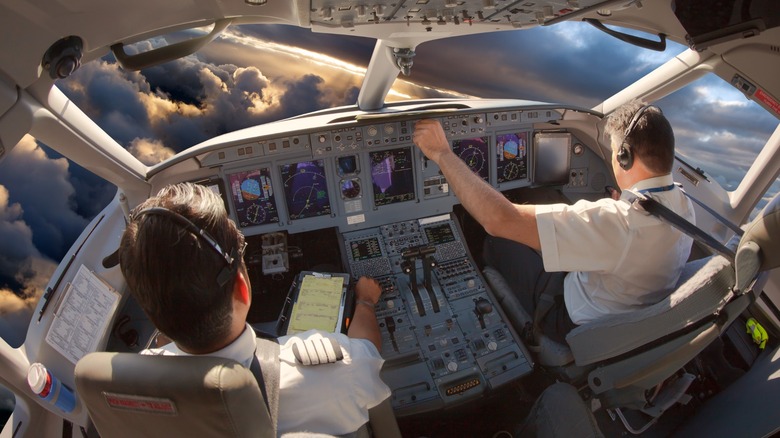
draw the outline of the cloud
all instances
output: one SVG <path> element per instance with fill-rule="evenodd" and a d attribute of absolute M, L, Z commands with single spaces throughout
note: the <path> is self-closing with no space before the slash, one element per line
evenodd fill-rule
<path fill-rule="evenodd" d="M 31 136 L 25 136 L 7 156 L 2 163 L 2 172 L 0 172 L 0 184 L 7 190 L 6 217 L 14 217 L 13 222 L 7 218 L 6 225 L 15 229 L 23 230 L 20 220 L 32 231 L 31 240 L 35 248 L 44 256 L 54 260 L 60 260 L 88 223 L 88 219 L 79 215 L 74 211 L 76 206 L 74 200 L 75 191 L 70 179 L 68 162 L 63 158 L 51 159 Z M 5 245 L 13 236 L 4 241 L 3 255 L 12 254 L 17 245 Z"/>
<path fill-rule="evenodd" d="M 128 148 L 130 153 L 143 163 L 150 166 L 157 164 L 173 156 L 176 153 L 171 149 L 164 146 L 160 141 L 148 139 L 134 139 Z"/>
<path fill-rule="evenodd" d="M 22 286 L 19 291 L 14 291 L 7 288 L 0 288 L 0 336 L 13 347 L 17 347 L 22 344 L 26 336 L 27 328 L 36 306 L 51 276 L 55 270 L 56 265 L 53 261 L 38 257 L 29 257 L 19 266 L 19 270 L 16 275 L 16 279 Z"/>
<path fill-rule="evenodd" d="M 0 184 L 0 242 L 3 242 L 3 250 L 0 254 L 0 337 L 14 347 L 19 346 L 25 338 L 27 324 L 47 282 L 56 267 L 55 263 L 41 256 L 32 241 L 32 229 L 22 220 L 23 212 L 20 203 L 10 203 L 7 189 Z M 9 286 L 15 287 L 13 291 Z"/>

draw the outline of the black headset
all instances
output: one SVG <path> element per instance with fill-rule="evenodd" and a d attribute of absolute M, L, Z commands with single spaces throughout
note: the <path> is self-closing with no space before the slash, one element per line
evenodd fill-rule
<path fill-rule="evenodd" d="M 205 242 L 225 261 L 226 265 L 219 273 L 216 280 L 220 287 L 224 287 L 228 282 L 234 278 L 238 267 L 238 251 L 234 249 L 232 255 L 228 255 L 217 242 L 216 239 L 205 230 L 199 227 L 182 215 L 168 209 L 161 207 L 152 207 L 140 211 L 132 215 L 133 220 L 138 220 L 144 215 L 157 215 L 165 217 L 171 220 L 197 236 Z"/>
<path fill-rule="evenodd" d="M 629 136 L 635 128 L 645 111 L 651 108 L 656 108 L 660 113 L 661 109 L 653 105 L 645 105 L 635 112 L 630 122 L 623 135 L 623 140 L 621 145 L 617 152 L 616 159 L 620 166 L 625 170 L 629 170 L 633 165 L 634 158 L 630 143 L 627 140 Z"/>

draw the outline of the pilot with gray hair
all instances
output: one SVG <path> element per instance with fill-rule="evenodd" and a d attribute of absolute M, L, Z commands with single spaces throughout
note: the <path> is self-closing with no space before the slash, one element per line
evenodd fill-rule
<path fill-rule="evenodd" d="M 260 341 L 246 320 L 252 300 L 252 290 L 243 256 L 245 245 L 244 237 L 227 214 L 222 199 L 208 188 L 196 184 L 184 183 L 165 187 L 156 195 L 135 208 L 121 240 L 119 255 L 121 269 L 133 296 L 158 329 L 174 342 L 142 353 L 165 355 L 207 355 L 233 359 L 249 369 L 259 354 Z M 278 433 L 301 432 L 341 435 L 354 432 L 368 421 L 368 410 L 388 398 L 391 392 L 378 376 L 383 363 L 379 351 L 381 339 L 374 309 L 382 291 L 375 280 L 363 277 L 357 282 L 355 311 L 347 335 L 312 330 L 278 339 L 279 348 Z M 301 350 L 295 347 L 303 342 L 315 342 L 326 347 L 328 359 L 301 358 Z M 320 361 L 328 363 L 312 365 L 306 362 Z"/>
<path fill-rule="evenodd" d="M 695 219 L 691 202 L 674 182 L 671 173 L 674 160 L 674 137 L 671 125 L 658 107 L 634 101 L 620 107 L 607 117 L 606 132 L 611 142 L 613 173 L 621 192 L 612 197 L 593 201 L 581 200 L 571 204 L 515 204 L 472 172 L 453 152 L 439 121 L 422 120 L 415 125 L 414 142 L 428 158 L 437 163 L 460 202 L 488 233 L 483 254 L 485 262 L 501 273 L 529 315 L 533 315 L 543 296 L 556 298 L 545 308 L 539 327 L 545 335 L 560 343 L 565 342 L 565 335 L 575 327 L 607 315 L 629 312 L 658 302 L 674 287 L 690 254 L 692 239 L 672 226 L 645 212 L 632 201 L 638 197 L 650 196 L 693 224 Z"/>

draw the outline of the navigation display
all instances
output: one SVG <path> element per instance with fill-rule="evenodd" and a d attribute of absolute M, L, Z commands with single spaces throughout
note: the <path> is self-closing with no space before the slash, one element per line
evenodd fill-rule
<path fill-rule="evenodd" d="M 314 160 L 288 164 L 280 166 L 287 208 L 291 220 L 331 214 L 331 209 L 323 160 Z"/>
<path fill-rule="evenodd" d="M 358 240 L 350 243 L 350 248 L 353 261 L 358 261 L 381 257 L 382 253 L 377 237 L 367 238 L 368 239 Z"/>
<path fill-rule="evenodd" d="M 275 202 L 269 167 L 229 174 L 227 174 L 239 227 L 245 227 L 280 222 Z"/>
<path fill-rule="evenodd" d="M 569 182 L 569 177 L 571 134 L 560 132 L 558 133 L 536 133 L 534 136 L 534 182 L 542 184 L 565 184 Z"/>
<path fill-rule="evenodd" d="M 528 178 L 527 161 L 527 152 L 529 132 L 519 132 L 515 133 L 498 134 L 496 137 L 496 164 L 497 182 L 500 183 Z"/>
<path fill-rule="evenodd" d="M 456 240 L 455 239 L 453 232 L 449 224 L 445 223 L 440 225 L 425 228 L 425 233 L 429 244 L 437 245 L 449 242 Z"/>
<path fill-rule="evenodd" d="M 473 172 L 480 176 L 483 180 L 488 181 L 489 177 L 488 142 L 490 137 L 479 137 L 470 139 L 454 140 L 452 144 L 453 150 L 468 166 Z"/>
<path fill-rule="evenodd" d="M 415 192 L 413 170 L 413 156 L 410 146 L 391 150 L 370 152 L 371 176 L 373 184 L 374 202 L 375 206 L 382 206 L 415 199 Z"/>

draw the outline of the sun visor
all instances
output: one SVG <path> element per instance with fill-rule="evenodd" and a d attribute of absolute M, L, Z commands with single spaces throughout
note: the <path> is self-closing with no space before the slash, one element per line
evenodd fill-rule
<path fill-rule="evenodd" d="M 755 36 L 769 29 L 780 26 L 780 0 L 723 0 L 716 2 L 709 0 L 675 0 L 673 6 L 674 12 L 681 24 L 687 32 L 686 39 L 691 48 L 698 51 L 703 50 L 710 46 L 731 40 Z"/>

